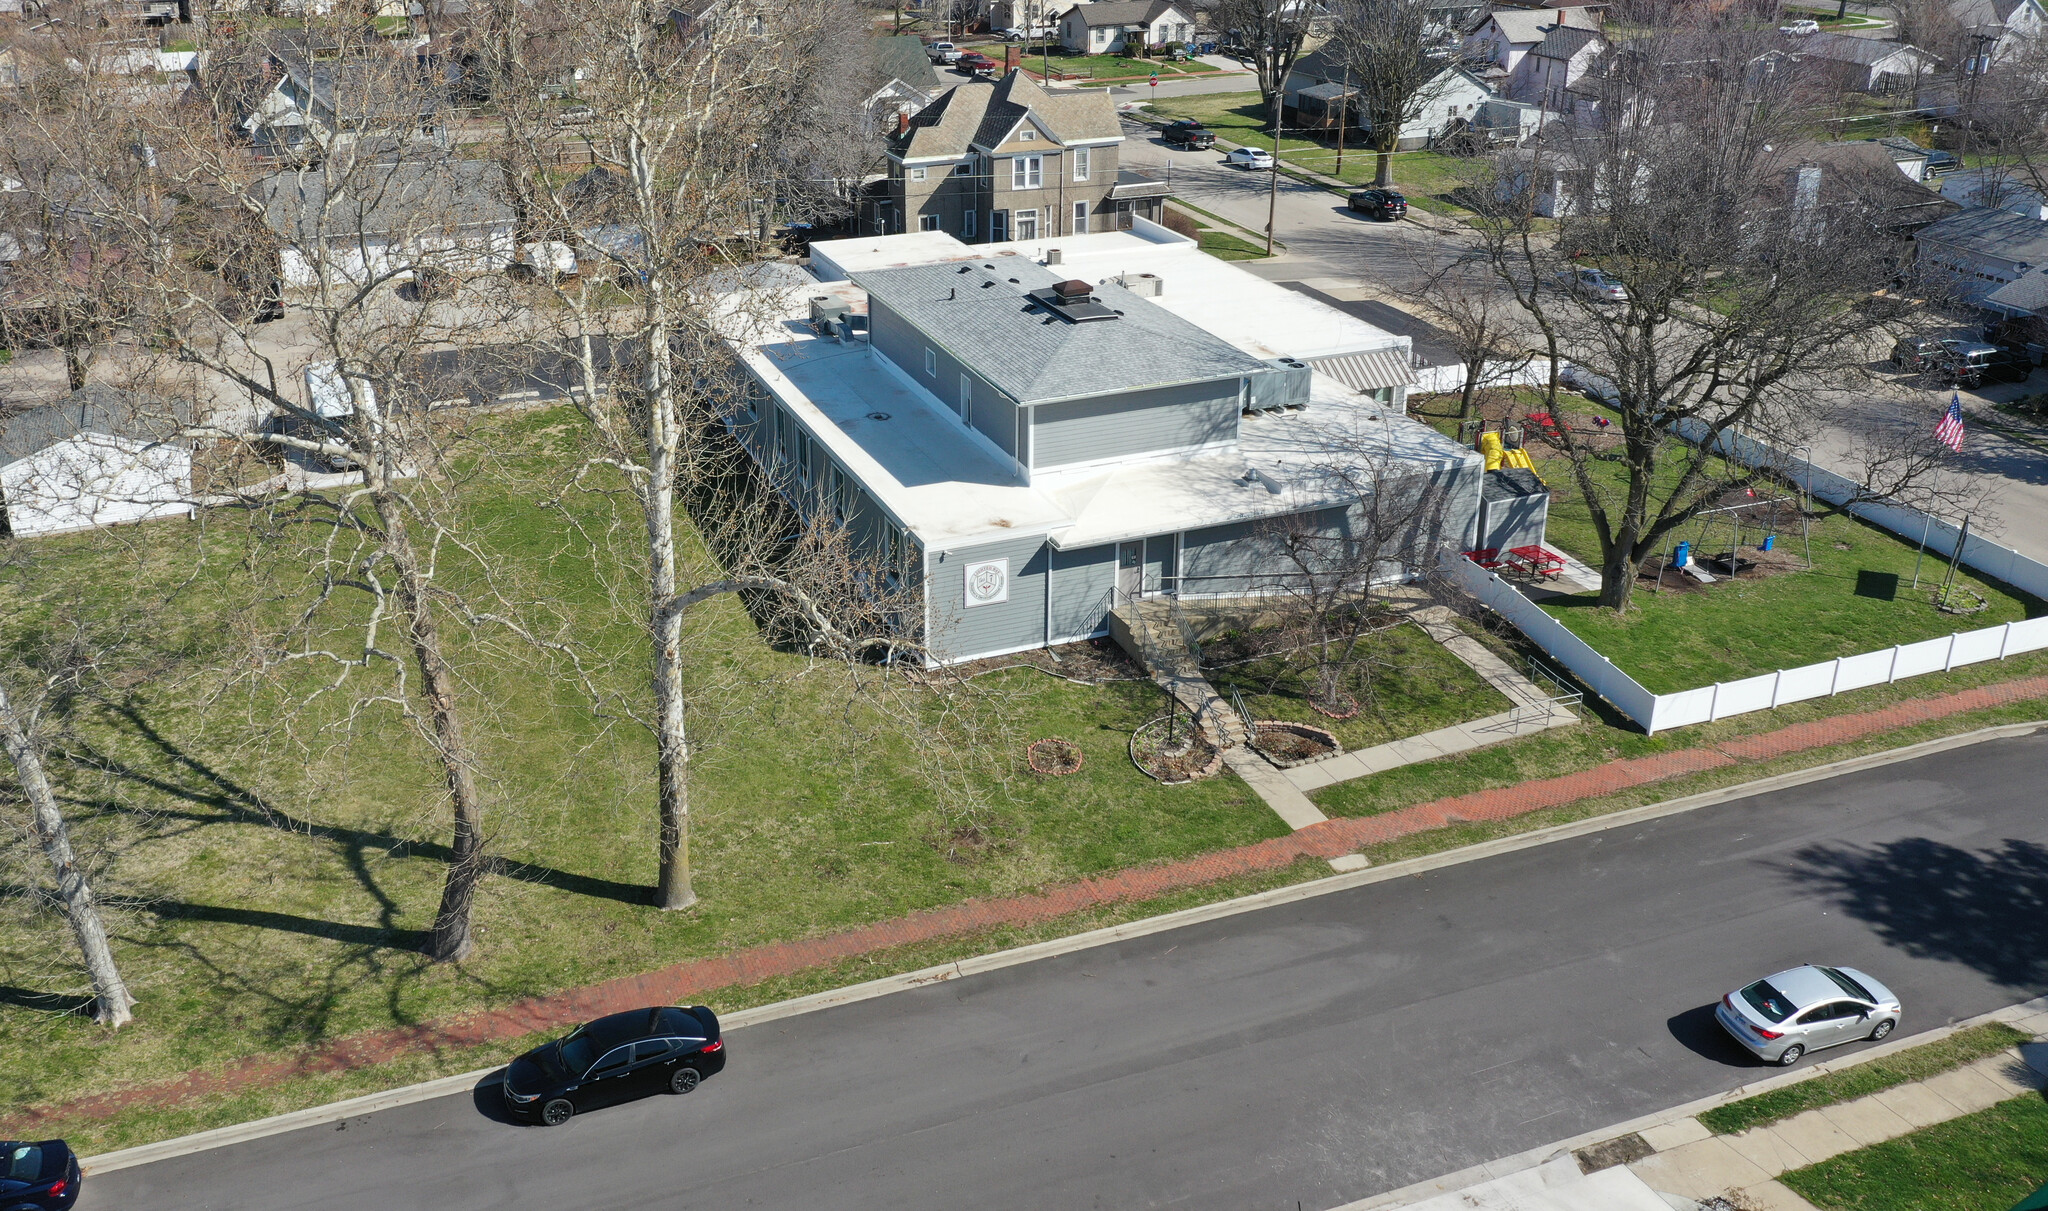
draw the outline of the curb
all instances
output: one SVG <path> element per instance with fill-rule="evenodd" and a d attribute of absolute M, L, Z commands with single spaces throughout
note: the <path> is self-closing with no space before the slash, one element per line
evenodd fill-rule
<path fill-rule="evenodd" d="M 1942 1039 L 1971 1027 L 1999 1021 L 2014 1021 L 2048 1010 L 2047 995 L 1880 1044 L 1850 1056 L 1756 1081 L 1719 1094 L 1710 1095 L 1670 1109 L 1581 1134 L 1440 1177 L 1336 1207 L 1331 1211 L 1384 1211 L 1533 1168 L 1587 1147 L 1698 1115 L 1719 1106 L 1851 1068 Z"/>
<path fill-rule="evenodd" d="M 722 1024 L 727 1032 L 930 985 L 1431 871 L 1660 818 L 1984 742 L 2030 735 L 2048 726 L 2045 720 L 1975 730 L 1701 793 L 1301 883 L 895 975 L 723 1015 Z M 500 1065 L 85 1158 L 80 1163 L 91 1172 L 111 1172 L 459 1093 L 500 1072 Z M 1351 1211 L 1391 1206 L 1393 1194 L 1421 1197 L 1534 1166 L 1568 1145 L 1552 1145 L 1337 1209 Z M 1568 1147 L 1580 1147 L 1848 1065 L 1846 1060 L 1775 1077 L 1662 1114 L 1577 1138 Z M 1959 1026 L 1902 1039 L 1901 1045 L 1929 1041 Z M 1854 1057 L 1857 1063 L 1897 1048 L 1889 1042 Z"/>

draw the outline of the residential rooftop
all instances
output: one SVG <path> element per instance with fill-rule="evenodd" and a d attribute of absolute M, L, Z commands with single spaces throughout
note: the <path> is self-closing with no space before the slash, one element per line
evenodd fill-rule
<path fill-rule="evenodd" d="M 825 293 L 864 313 L 868 282 L 915 256 L 920 266 L 977 282 L 987 269 L 958 275 L 961 260 L 997 265 L 1019 285 L 1071 274 L 1098 281 L 1113 273 L 1157 273 L 1166 287 L 1155 304 L 1237 352 L 1239 366 L 1258 367 L 1257 358 L 1365 351 L 1405 366 L 1409 342 L 1206 255 L 1177 236 L 1162 244 L 1122 232 L 1058 239 L 1063 262 L 1049 269 L 1011 245 L 970 246 L 911 234 L 815 243 L 814 265 L 826 280 L 803 288 L 773 287 L 732 300 L 726 328 L 741 358 L 892 515 L 932 550 L 998 535 L 1046 534 L 1055 546 L 1071 549 L 1138 536 L 1291 514 L 1357 499 L 1357 486 L 1325 469 L 1331 462 L 1383 457 L 1424 466 L 1472 463 L 1480 456 L 1325 372 L 1312 372 L 1306 409 L 1241 417 L 1238 449 L 1036 475 L 1030 483 L 937 399 L 861 341 L 820 337 L 809 322 L 809 298 Z M 926 280 L 902 274 L 899 284 Z"/>

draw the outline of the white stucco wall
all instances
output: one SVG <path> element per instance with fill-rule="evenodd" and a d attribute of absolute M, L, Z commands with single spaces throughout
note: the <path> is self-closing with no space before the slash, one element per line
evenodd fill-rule
<path fill-rule="evenodd" d="M 183 447 L 86 433 L 54 445 L 0 469 L 0 500 L 4 500 L 9 527 L 17 537 L 62 533 L 191 512 L 191 452 Z"/>

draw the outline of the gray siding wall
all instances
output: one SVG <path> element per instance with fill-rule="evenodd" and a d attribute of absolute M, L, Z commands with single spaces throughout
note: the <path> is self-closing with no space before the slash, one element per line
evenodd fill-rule
<path fill-rule="evenodd" d="M 931 341 L 883 303 L 870 299 L 870 340 L 875 349 L 890 360 L 909 377 L 930 392 L 1013 459 L 1018 457 L 1019 409 L 991 383 Z M 931 349 L 937 373 L 926 374 L 925 350 Z M 961 386 L 963 374 L 971 381 L 964 413 Z"/>
<path fill-rule="evenodd" d="M 1192 447 L 1236 438 L 1239 413 L 1239 378 L 1128 393 L 1110 398 L 1037 406 L 1033 411 L 1030 454 L 1033 468 L 1047 468 Z"/>
<path fill-rule="evenodd" d="M 1051 611 L 1051 637 L 1055 642 L 1087 638 L 1106 631 L 1115 582 L 1116 544 L 1052 553 Z"/>
<path fill-rule="evenodd" d="M 1549 498 L 1544 496 L 1514 498 L 1480 503 L 1480 533 L 1475 546 L 1506 550 L 1521 546 L 1542 544 L 1545 535 Z"/>
<path fill-rule="evenodd" d="M 1030 536 L 965 548 L 930 552 L 927 570 L 926 592 L 929 614 L 929 647 L 939 659 L 950 662 L 1044 643 L 1046 635 L 1047 581 L 1050 549 L 1041 536 Z M 1009 589 L 1007 602 L 968 608 L 965 604 L 965 570 L 968 565 L 1002 558 L 1009 560 Z"/>

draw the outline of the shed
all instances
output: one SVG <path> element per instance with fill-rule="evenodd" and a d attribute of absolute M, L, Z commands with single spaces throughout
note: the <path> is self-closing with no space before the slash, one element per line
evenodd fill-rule
<path fill-rule="evenodd" d="M 94 383 L 58 402 L 21 412 L 0 421 L 0 522 L 17 537 L 57 534 L 191 512 L 191 445 L 178 435 L 189 418 L 183 408 L 147 400 L 107 386 Z"/>
<path fill-rule="evenodd" d="M 1477 547 L 1503 550 L 1544 543 L 1547 526 L 1547 515 L 1551 491 L 1531 470 L 1524 468 L 1504 468 L 1484 473 L 1477 517 Z"/>

